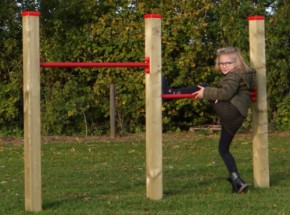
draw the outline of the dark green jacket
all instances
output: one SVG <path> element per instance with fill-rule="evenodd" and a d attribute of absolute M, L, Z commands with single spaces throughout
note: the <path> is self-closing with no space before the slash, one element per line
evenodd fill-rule
<path fill-rule="evenodd" d="M 250 91 L 254 88 L 255 84 L 255 70 L 250 70 L 245 72 L 238 70 L 227 73 L 220 81 L 218 87 L 206 87 L 204 91 L 204 98 L 210 100 L 218 102 L 221 101 L 227 102 L 228 101 L 232 103 L 239 111 L 242 115 L 246 117 L 249 108 L 251 104 L 251 98 Z"/>

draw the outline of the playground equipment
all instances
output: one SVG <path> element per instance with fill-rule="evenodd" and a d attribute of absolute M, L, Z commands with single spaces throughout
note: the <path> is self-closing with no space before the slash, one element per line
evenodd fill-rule
<path fill-rule="evenodd" d="M 113 68 L 122 68 L 129 67 L 133 68 L 144 67 L 146 73 L 150 73 L 149 67 L 150 63 L 149 65 L 150 58 L 149 57 L 145 57 L 145 62 L 135 62 L 137 63 L 127 62 L 122 63 L 120 62 L 101 62 L 97 63 L 89 62 L 42 62 L 41 61 L 40 66 L 45 68 L 52 67 L 57 67 L 64 68 L 68 67 L 73 68 L 94 68 L 98 67 Z"/>
<path fill-rule="evenodd" d="M 147 197 L 151 199 L 157 200 L 162 198 L 162 127 L 161 106 L 162 106 L 161 95 L 161 15 L 157 14 L 148 14 L 144 16 L 145 20 L 145 62 L 127 62 L 123 63 L 115 62 L 96 63 L 56 62 L 40 62 L 39 49 L 40 51 L 39 32 L 39 19 L 40 13 L 35 11 L 27 11 L 22 13 L 23 19 L 23 68 L 24 72 L 23 83 L 24 107 L 24 152 L 25 192 L 25 210 L 37 212 L 42 210 L 41 179 L 41 134 L 40 130 L 41 126 L 40 113 L 40 67 L 135 67 L 144 67 L 146 75 L 146 173 Z"/>
<path fill-rule="evenodd" d="M 252 67 L 256 69 L 256 92 L 257 94 L 255 103 L 253 103 L 252 111 L 253 131 L 253 164 L 254 186 L 257 187 L 269 187 L 270 182 L 269 175 L 268 143 L 268 128 L 267 105 L 266 76 L 266 68 L 265 45 L 265 37 L 264 16 L 248 16 L 249 28 L 250 58 Z"/>
<path fill-rule="evenodd" d="M 195 98 L 196 96 L 197 95 L 187 94 L 166 94 L 162 95 L 162 98 L 165 99 L 180 99 L 191 98 Z"/>
<path fill-rule="evenodd" d="M 33 11 L 22 12 L 23 20 L 23 71 L 24 121 L 24 151 L 25 193 L 25 210 L 29 211 L 38 212 L 42 210 L 41 177 L 41 150 L 40 87 L 40 67 L 145 67 L 146 95 L 146 196 L 150 199 L 157 200 L 161 199 L 163 194 L 162 179 L 162 98 L 167 99 L 194 98 L 191 94 L 162 95 L 161 88 L 161 71 L 162 67 L 161 56 L 161 15 L 157 14 L 148 14 L 144 16 L 145 20 L 145 62 L 130 63 L 86 63 L 64 62 L 40 62 L 39 49 L 40 51 L 39 32 L 39 19 L 40 13 Z M 255 186 L 264 187 L 269 187 L 268 151 L 267 126 L 265 68 L 265 53 L 264 20 L 260 17 L 253 17 L 249 19 L 251 59 L 253 66 L 257 71 L 257 90 L 258 94 L 257 101 L 253 109 L 254 139 L 253 153 L 254 161 L 254 176 Z"/>

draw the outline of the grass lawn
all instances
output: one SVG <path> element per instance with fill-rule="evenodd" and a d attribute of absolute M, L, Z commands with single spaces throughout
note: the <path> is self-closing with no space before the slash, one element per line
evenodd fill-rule
<path fill-rule="evenodd" d="M 163 134 L 163 190 L 164 196 L 162 200 L 156 201 L 146 199 L 145 152 L 145 134 L 139 134 L 115 139 L 105 138 L 84 138 L 68 140 L 59 139 L 42 141 L 42 200 L 43 210 L 39 214 L 75 215 L 112 214 L 169 214 L 191 214 L 195 215 L 214 214 L 229 214 L 238 215 L 259 214 L 263 215 L 270 214 L 290 214 L 290 175 L 289 171 L 290 161 L 290 133 L 269 134 L 270 188 L 251 188 L 247 194 L 231 194 L 231 185 L 226 181 L 227 173 L 225 167 L 218 154 L 217 149 L 218 134 L 180 133 Z M 8 143 L 2 139 L 0 146 L 0 214 L 34 214 L 24 211 L 24 177 L 23 144 Z M 248 183 L 253 183 L 252 151 L 251 134 L 240 134 L 234 140 L 232 151 L 235 157 L 242 176 Z"/>

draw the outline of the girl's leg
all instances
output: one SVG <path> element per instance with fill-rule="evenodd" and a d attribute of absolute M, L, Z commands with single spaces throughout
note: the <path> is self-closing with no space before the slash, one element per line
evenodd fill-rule
<path fill-rule="evenodd" d="M 222 127 L 221 134 L 219 142 L 218 149 L 220 155 L 226 166 L 229 173 L 235 172 L 238 173 L 238 171 L 234 157 L 232 155 L 229 150 L 230 150 L 230 145 L 232 141 L 234 136 L 230 134 L 227 131 L 224 127 Z"/>
<path fill-rule="evenodd" d="M 191 94 L 199 90 L 199 87 L 197 86 L 192 86 L 188 87 L 180 88 L 175 89 L 170 87 L 165 77 L 162 77 L 162 90 L 163 94 Z M 203 84 L 201 84 L 201 86 L 206 87 L 209 85 L 205 83 Z"/>
<path fill-rule="evenodd" d="M 229 150 L 230 149 L 230 145 L 234 136 L 229 133 L 228 132 L 223 126 L 222 128 L 221 135 L 219 143 L 219 153 L 223 160 L 228 170 L 230 176 L 229 176 L 228 180 L 232 185 L 232 191 L 238 193 L 246 192 L 247 191 L 249 186 L 239 175 L 235 160 Z"/>
<path fill-rule="evenodd" d="M 199 90 L 200 88 L 197 86 L 190 86 L 192 87 L 187 87 L 175 89 L 173 89 L 173 94 L 191 94 Z"/>

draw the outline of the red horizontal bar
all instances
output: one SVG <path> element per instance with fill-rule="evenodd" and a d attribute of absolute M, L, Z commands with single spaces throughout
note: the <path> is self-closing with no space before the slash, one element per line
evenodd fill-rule
<path fill-rule="evenodd" d="M 162 95 L 162 98 L 165 99 L 179 99 L 192 98 L 196 98 L 196 94 L 166 94 Z"/>
<path fill-rule="evenodd" d="M 63 67 L 61 68 L 70 67 L 76 68 L 79 67 L 85 68 L 100 67 L 141 67 L 149 67 L 149 63 L 139 62 L 131 63 L 133 62 L 126 62 L 122 63 L 118 62 L 109 62 L 105 63 L 99 62 L 101 63 L 85 62 L 41 62 L 40 65 L 42 67 Z"/>

